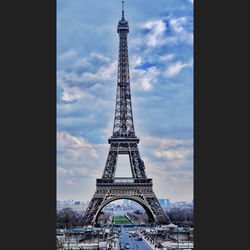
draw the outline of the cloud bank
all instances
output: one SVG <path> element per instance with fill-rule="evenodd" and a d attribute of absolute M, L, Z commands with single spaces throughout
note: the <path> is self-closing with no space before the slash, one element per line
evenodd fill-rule
<path fill-rule="evenodd" d="M 139 0 L 125 2 L 125 17 L 129 22 L 130 30 L 128 41 L 132 103 L 136 135 L 141 138 L 139 148 L 146 167 L 146 173 L 154 182 L 154 190 L 159 198 L 169 198 L 173 201 L 182 200 L 192 201 L 193 197 L 193 1 L 183 0 L 159 0 L 146 2 Z M 112 133 L 115 105 L 117 73 L 118 45 L 118 36 L 116 30 L 116 25 L 121 16 L 121 5 L 119 1 L 75 0 L 62 0 L 57 2 L 57 176 L 57 199 L 66 199 L 90 200 L 95 190 L 95 179 L 101 177 L 104 168 L 109 147 L 107 139 Z"/>

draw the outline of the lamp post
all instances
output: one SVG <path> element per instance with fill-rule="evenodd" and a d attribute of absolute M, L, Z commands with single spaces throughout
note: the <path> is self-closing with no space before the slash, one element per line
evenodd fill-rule
<path fill-rule="evenodd" d="M 179 250 L 179 236 L 178 238 L 179 234 L 179 229 L 177 227 L 177 245 Z"/>

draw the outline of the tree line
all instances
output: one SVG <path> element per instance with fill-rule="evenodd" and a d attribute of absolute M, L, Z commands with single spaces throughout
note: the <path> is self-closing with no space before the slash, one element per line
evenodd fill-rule
<path fill-rule="evenodd" d="M 59 228 L 70 228 L 74 227 L 82 225 L 81 224 L 81 219 L 82 215 L 77 214 L 72 208 L 65 208 L 57 212 L 56 217 L 56 227 Z M 193 208 L 172 208 L 166 212 L 170 219 L 172 223 L 176 224 L 176 225 L 185 227 L 186 226 L 193 226 Z M 139 210 L 134 210 L 136 211 L 127 213 L 128 216 L 133 222 L 138 223 L 143 223 L 147 224 L 148 220 L 148 218 L 146 212 L 143 212 Z M 111 216 L 111 212 L 106 212 L 102 211 L 99 216 L 98 221 L 101 224 L 105 224 L 109 222 L 109 217 Z"/>

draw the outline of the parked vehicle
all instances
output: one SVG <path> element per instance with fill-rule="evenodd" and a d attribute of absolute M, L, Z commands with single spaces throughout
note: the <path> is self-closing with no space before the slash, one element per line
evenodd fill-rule
<path fill-rule="evenodd" d="M 127 249 L 131 248 L 130 247 L 129 243 L 126 243 L 125 248 Z"/>

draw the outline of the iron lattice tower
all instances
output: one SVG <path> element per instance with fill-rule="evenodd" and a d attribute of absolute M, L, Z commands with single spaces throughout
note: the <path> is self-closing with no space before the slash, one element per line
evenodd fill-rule
<path fill-rule="evenodd" d="M 152 179 L 147 178 L 145 171 L 144 163 L 141 159 L 138 147 L 139 139 L 135 134 L 133 119 L 131 97 L 130 86 L 127 35 L 129 31 L 128 21 L 124 17 L 124 1 L 122 1 L 122 18 L 118 23 L 117 31 L 119 35 L 119 47 L 118 70 L 117 84 L 116 101 L 113 134 L 108 140 L 110 147 L 105 167 L 103 173 L 102 178 L 96 180 L 96 191 L 91 201 L 82 218 L 82 224 L 87 225 L 96 224 L 101 210 L 110 202 L 120 199 L 127 199 L 136 201 L 144 208 L 148 215 L 149 223 L 156 224 L 165 224 L 171 222 L 161 206 L 152 188 Z M 115 177 L 117 162 L 119 154 L 125 154 L 129 156 L 132 178 Z"/>

